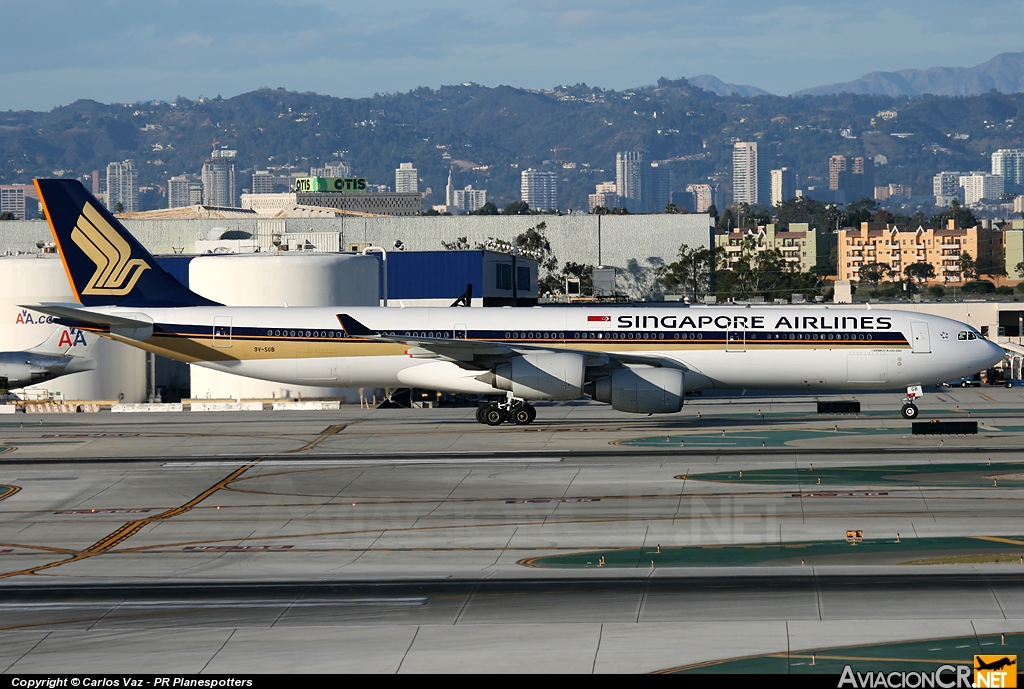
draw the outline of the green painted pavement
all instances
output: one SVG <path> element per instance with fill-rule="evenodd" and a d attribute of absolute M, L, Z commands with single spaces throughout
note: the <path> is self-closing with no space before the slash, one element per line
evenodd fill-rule
<path fill-rule="evenodd" d="M 686 674 L 829 674 L 839 676 L 847 664 L 855 672 L 898 672 L 909 671 L 932 672 L 942 664 L 973 665 L 974 654 L 1002 656 L 1017 655 L 1019 659 L 1024 658 L 1024 633 L 1005 634 L 1005 646 L 999 635 L 973 636 L 854 646 L 816 649 L 714 661 L 665 670 L 661 673 Z M 1019 671 L 1017 666 L 1011 666 L 1011 671 Z"/>
<path fill-rule="evenodd" d="M 618 445 L 650 448 L 659 447 L 718 448 L 726 449 L 737 448 L 782 447 L 794 441 L 826 439 L 830 441 L 838 441 L 845 437 L 853 437 L 895 435 L 911 435 L 911 427 L 817 428 L 778 428 L 766 427 L 752 430 L 708 430 L 676 435 L 660 435 L 618 441 Z M 1024 426 L 988 425 L 979 425 L 979 432 L 988 435 L 1018 435 L 1024 432 Z"/>
<path fill-rule="evenodd" d="M 1024 537 L 949 537 L 903 538 L 899 543 L 892 539 L 871 539 L 855 545 L 842 541 L 810 541 L 763 544 L 712 545 L 669 547 L 622 548 L 530 558 L 518 562 L 527 567 L 567 569 L 586 568 L 649 568 L 654 561 L 654 567 L 704 567 L 711 566 L 728 567 L 753 566 L 788 560 L 795 563 L 797 559 L 832 558 L 829 563 L 834 565 L 837 557 L 854 561 L 870 555 L 886 555 L 895 563 L 940 556 L 951 553 L 960 554 L 1024 552 Z"/>
<path fill-rule="evenodd" d="M 0 501 L 20 491 L 20 487 L 7 485 L 0 485 Z"/>
<path fill-rule="evenodd" d="M 715 482 L 809 486 L 818 491 L 818 486 L 833 487 L 840 485 L 937 485 L 967 487 L 992 487 L 995 480 L 1000 487 L 1024 487 L 1024 462 L 1002 462 L 992 464 L 982 463 L 918 464 L 875 466 L 797 468 L 749 470 L 681 475 L 676 478 L 691 480 Z"/>

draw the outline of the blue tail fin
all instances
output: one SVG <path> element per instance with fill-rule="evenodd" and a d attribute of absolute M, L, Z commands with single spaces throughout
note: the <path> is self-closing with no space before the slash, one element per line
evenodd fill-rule
<path fill-rule="evenodd" d="M 86 306 L 120 305 L 125 306 L 197 306 L 220 305 L 192 292 L 159 266 L 150 253 L 76 180 L 58 180 L 36 179 L 35 183 L 70 282 L 79 302 Z"/>

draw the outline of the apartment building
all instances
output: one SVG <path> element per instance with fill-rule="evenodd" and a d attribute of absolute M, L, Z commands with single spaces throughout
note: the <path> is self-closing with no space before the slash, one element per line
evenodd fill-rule
<path fill-rule="evenodd" d="M 720 230 L 715 233 L 716 246 L 724 250 L 728 263 L 737 262 L 746 239 L 750 238 L 754 240 L 757 251 L 772 249 L 778 249 L 786 261 L 799 264 L 799 272 L 811 272 L 819 262 L 824 263 L 835 244 L 836 235 L 832 233 L 822 233 L 807 223 L 790 223 L 787 230 L 778 229 L 775 224 L 769 224 L 763 227 L 742 229 L 734 228 L 730 231 Z"/>
<path fill-rule="evenodd" d="M 1002 233 L 977 227 L 956 229 L 951 222 L 948 228 L 900 227 L 892 224 L 864 222 L 860 228 L 847 227 L 838 231 L 838 280 L 859 281 L 859 269 L 864 265 L 878 263 L 889 267 L 892 274 L 904 277 L 906 267 L 917 262 L 929 262 L 935 270 L 935 277 L 930 282 L 941 284 L 964 282 L 960 267 L 961 255 L 966 251 L 976 262 L 979 272 L 983 272 L 999 258 L 1003 243 Z"/>

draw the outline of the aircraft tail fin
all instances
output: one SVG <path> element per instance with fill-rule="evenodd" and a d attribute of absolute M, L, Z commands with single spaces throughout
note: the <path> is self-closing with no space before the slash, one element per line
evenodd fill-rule
<path fill-rule="evenodd" d="M 205 306 L 218 304 L 192 292 L 163 269 L 152 256 L 77 180 L 37 179 L 35 183 L 72 288 L 79 302 L 86 306 Z"/>
<path fill-rule="evenodd" d="M 30 353 L 49 355 L 64 355 L 85 356 L 89 354 L 88 348 L 97 340 L 97 336 L 75 328 L 59 326 L 54 331 L 44 342 L 28 350 Z"/>

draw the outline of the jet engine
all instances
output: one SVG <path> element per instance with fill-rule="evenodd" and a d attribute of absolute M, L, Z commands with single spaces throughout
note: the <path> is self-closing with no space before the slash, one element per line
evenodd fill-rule
<path fill-rule="evenodd" d="M 585 356 L 576 353 L 542 352 L 516 356 L 507 363 L 499 365 L 488 375 L 479 378 L 498 389 L 510 391 L 517 397 L 531 400 L 554 399 L 575 399 L 582 396 L 585 370 Z"/>
<path fill-rule="evenodd" d="M 634 413 L 675 413 L 681 410 L 684 397 L 684 374 L 681 370 L 669 368 L 637 367 L 627 367 L 613 371 L 611 375 L 597 379 L 594 384 L 593 399 L 610 404 L 616 410 Z"/>

